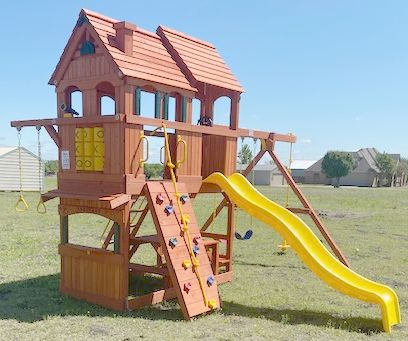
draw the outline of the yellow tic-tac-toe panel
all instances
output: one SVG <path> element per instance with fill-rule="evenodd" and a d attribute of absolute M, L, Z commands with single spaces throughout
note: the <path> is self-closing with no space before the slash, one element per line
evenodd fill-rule
<path fill-rule="evenodd" d="M 84 128 L 76 128 L 75 133 L 75 144 L 76 166 L 76 170 L 93 171 L 103 171 L 104 167 L 104 155 L 105 151 L 104 140 L 104 129 L 101 127 L 88 127 Z"/>

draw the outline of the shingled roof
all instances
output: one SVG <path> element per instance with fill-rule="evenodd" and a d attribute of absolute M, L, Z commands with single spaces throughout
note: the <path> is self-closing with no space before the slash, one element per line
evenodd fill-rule
<path fill-rule="evenodd" d="M 95 31 L 114 62 L 123 75 L 151 81 L 175 87 L 192 91 L 197 91 L 186 78 L 161 42 L 160 37 L 156 34 L 147 31 L 134 26 L 133 37 L 133 55 L 131 56 L 125 54 L 118 46 L 114 24 L 120 21 L 110 18 L 86 9 L 82 9 L 80 16 L 85 16 L 90 25 Z M 55 72 L 49 81 L 52 82 Z M 60 67 L 58 64 L 56 70 Z"/>
<path fill-rule="evenodd" d="M 84 17 L 96 34 L 100 44 L 105 48 L 118 70 L 125 76 L 133 77 L 187 90 L 196 91 L 196 83 L 201 82 L 236 91 L 243 92 L 242 88 L 213 45 L 173 30 L 159 26 L 156 33 L 150 32 L 128 23 L 125 24 L 133 30 L 133 48 L 132 55 L 126 54 L 118 45 L 117 32 L 114 25 L 121 21 L 82 8 L 79 18 Z M 78 27 L 75 27 L 65 50 L 50 80 L 49 84 L 54 84 L 57 73 L 67 52 L 67 48 L 72 40 Z"/>
<path fill-rule="evenodd" d="M 156 33 L 161 37 L 165 45 L 169 50 L 173 57 L 187 69 L 188 76 L 192 77 L 195 82 L 201 82 L 241 92 L 245 91 L 244 90 L 213 45 L 207 42 L 190 36 L 163 26 L 159 26 Z"/>

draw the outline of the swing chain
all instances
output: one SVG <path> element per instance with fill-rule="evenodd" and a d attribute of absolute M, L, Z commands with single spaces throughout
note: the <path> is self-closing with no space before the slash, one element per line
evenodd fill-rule
<path fill-rule="evenodd" d="M 41 145 L 40 136 L 41 126 L 37 124 L 36 128 L 37 132 L 37 139 L 38 159 L 38 165 L 39 169 L 38 171 L 39 191 L 39 201 L 37 205 L 37 212 L 40 214 L 45 214 L 46 212 L 46 207 L 43 201 L 41 193 L 42 191 L 42 164 Z"/>
<path fill-rule="evenodd" d="M 23 183 L 22 174 L 22 170 L 21 149 L 21 127 L 17 127 L 16 130 L 17 130 L 18 146 L 18 153 L 19 173 L 19 197 L 15 205 L 15 210 L 18 212 L 23 212 L 27 210 L 28 209 L 28 205 L 23 195 L 23 186 L 22 181 Z"/>

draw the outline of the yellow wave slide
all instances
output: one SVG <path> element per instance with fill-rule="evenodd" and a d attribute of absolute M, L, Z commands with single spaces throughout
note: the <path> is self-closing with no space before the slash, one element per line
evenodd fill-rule
<path fill-rule="evenodd" d="M 361 276 L 344 265 L 328 251 L 312 231 L 298 216 L 267 198 L 257 191 L 245 177 L 238 173 L 233 174 L 227 178 L 223 174 L 216 172 L 207 177 L 203 182 L 218 185 L 237 206 L 277 231 L 287 241 L 302 260 L 318 277 L 337 290 L 345 294 L 370 303 L 377 304 L 381 307 L 383 327 L 386 332 L 390 332 L 392 326 L 401 322 L 399 303 L 396 293 L 389 287 L 372 281 Z"/>

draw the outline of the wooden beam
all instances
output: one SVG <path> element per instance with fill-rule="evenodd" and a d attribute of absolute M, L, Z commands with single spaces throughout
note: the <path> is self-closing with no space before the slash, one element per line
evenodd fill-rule
<path fill-rule="evenodd" d="M 256 156 L 252 160 L 248 165 L 246 169 L 241 173 L 243 176 L 247 177 L 252 170 L 255 166 L 260 160 L 262 158 L 266 151 L 262 149 L 261 149 Z"/>
<path fill-rule="evenodd" d="M 168 276 L 169 274 L 167 267 L 162 268 L 140 264 L 130 263 L 129 265 L 129 269 L 135 272 L 142 273 L 151 273 L 163 276 Z"/>
<path fill-rule="evenodd" d="M 68 215 L 64 216 L 60 216 L 60 241 L 61 245 L 67 244 L 69 241 L 69 226 Z"/>
<path fill-rule="evenodd" d="M 270 150 L 268 151 L 272 158 L 274 162 L 295 194 L 301 202 L 304 207 L 310 211 L 309 215 L 310 215 L 315 224 L 331 248 L 334 253 L 342 263 L 348 267 L 350 267 L 349 263 L 346 258 L 329 233 L 315 211 L 302 192 L 299 187 L 293 179 L 291 175 L 287 169 L 280 161 L 274 151 Z"/>
<path fill-rule="evenodd" d="M 55 129 L 54 126 L 50 125 L 46 125 L 45 128 L 48 133 L 53 140 L 57 146 L 59 149 L 61 145 L 61 143 L 60 138 L 58 133 Z"/>
<path fill-rule="evenodd" d="M 300 214 L 306 214 L 310 215 L 310 209 L 308 208 L 296 208 L 288 207 L 287 209 L 293 213 Z"/>

